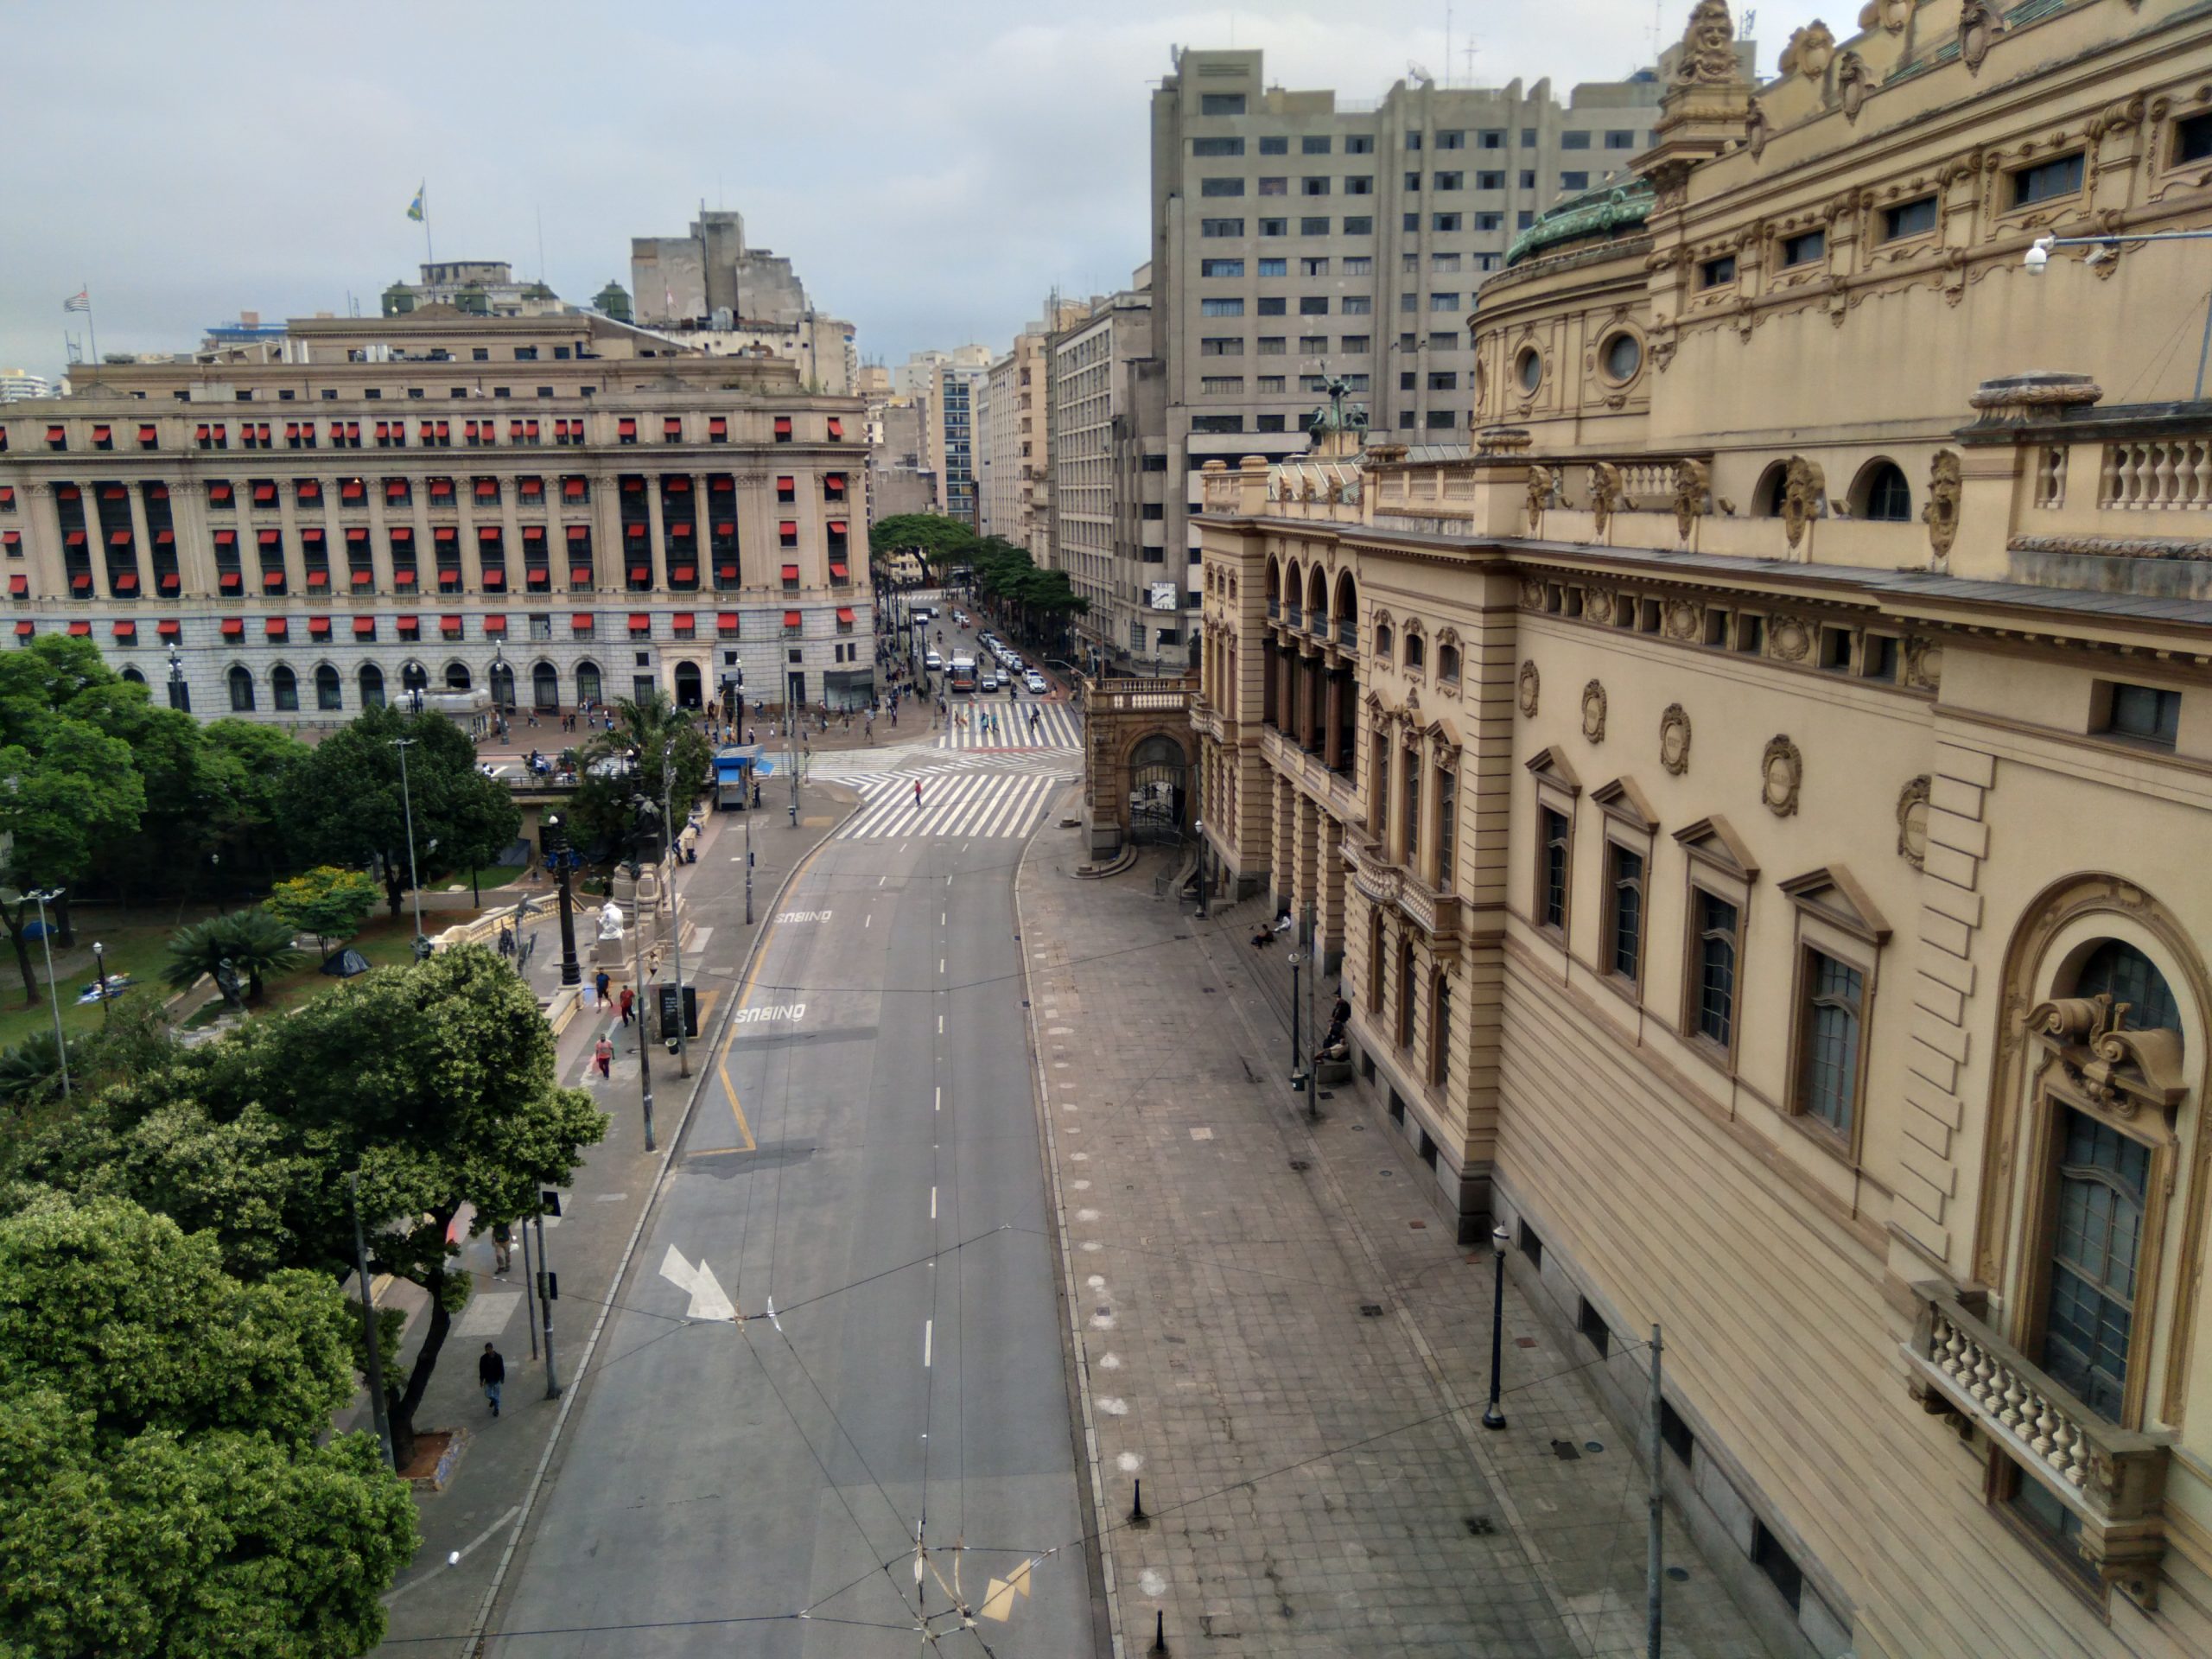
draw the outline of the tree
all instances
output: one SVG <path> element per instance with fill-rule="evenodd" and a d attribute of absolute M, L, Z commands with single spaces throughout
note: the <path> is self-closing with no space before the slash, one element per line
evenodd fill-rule
<path fill-rule="evenodd" d="M 668 779 L 674 779 L 673 807 L 680 823 L 687 814 L 712 763 L 712 752 L 689 711 L 678 709 L 658 690 L 649 699 L 624 701 L 615 707 L 615 728 L 594 734 L 582 750 L 583 782 L 571 807 L 572 836 L 579 848 L 619 848 L 627 837 L 634 820 L 633 795 L 644 795 L 659 811 Z M 604 769 L 601 762 L 620 761 L 620 769 Z M 634 773 L 626 769 L 632 755 L 636 757 Z"/>
<path fill-rule="evenodd" d="M 279 814 L 291 852 L 318 862 L 359 865 L 381 861 L 390 914 L 398 918 L 410 868 L 408 823 L 410 806 L 416 867 L 433 869 L 432 851 L 442 851 L 448 859 L 512 843 L 520 830 L 520 815 L 505 785 L 477 772 L 474 745 L 468 737 L 442 715 L 407 715 L 389 708 L 375 708 L 315 747 L 287 775 L 280 794 Z M 410 739 L 404 791 L 397 739 Z"/>
<path fill-rule="evenodd" d="M 0 1222 L 0 1620 L 10 1656 L 285 1655 L 319 1659 L 359 1655 L 382 1640 L 386 1619 L 379 1599 L 419 1542 L 413 1500 L 365 1434 L 327 1435 L 332 1414 L 354 1394 L 348 1326 L 357 1324 L 329 1276 L 289 1269 L 248 1284 L 226 1273 L 213 1239 L 118 1198 L 69 1199 L 49 1192 Z"/>
<path fill-rule="evenodd" d="M 342 944 L 359 934 L 378 898 L 378 883 L 362 871 L 323 865 L 276 885 L 266 906 L 270 912 L 294 931 L 315 935 L 326 959 Z"/>
<path fill-rule="evenodd" d="M 246 982 L 245 1002 L 258 1002 L 264 992 L 265 976 L 286 972 L 299 963 L 300 953 L 292 947 L 292 927 L 264 907 L 255 906 L 179 929 L 168 944 L 171 959 L 162 970 L 165 982 L 179 990 L 187 989 L 204 975 L 215 982 L 229 1007 L 241 1006 L 236 987 L 240 977 Z"/>
<path fill-rule="evenodd" d="M 938 570 L 970 559 L 979 543 L 974 531 L 956 519 L 935 514 L 898 514 L 882 518 L 870 528 L 871 556 L 882 556 L 902 551 L 916 551 L 926 563 Z"/>
<path fill-rule="evenodd" d="M 0 922 L 14 946 L 28 1007 L 35 1004 L 39 988 L 30 957 L 29 924 L 37 917 L 34 889 L 69 889 L 89 873 L 99 848 L 137 828 L 144 804 L 143 789 L 127 745 L 84 721 L 48 714 L 7 724 L 18 736 L 0 749 Z"/>

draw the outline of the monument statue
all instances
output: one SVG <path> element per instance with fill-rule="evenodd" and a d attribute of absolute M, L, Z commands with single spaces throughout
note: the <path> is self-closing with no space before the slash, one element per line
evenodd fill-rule
<path fill-rule="evenodd" d="M 624 938 L 624 918 L 619 905 L 611 898 L 599 912 L 599 940 L 619 942 Z"/>

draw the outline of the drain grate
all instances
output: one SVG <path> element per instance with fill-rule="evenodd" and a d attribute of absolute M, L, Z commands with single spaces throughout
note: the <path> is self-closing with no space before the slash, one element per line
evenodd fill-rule
<path fill-rule="evenodd" d="M 1496 1530 L 1494 1523 L 1487 1515 L 1471 1515 L 1464 1517 L 1464 1522 L 1469 1534 L 1477 1537 L 1491 1535 Z"/>
<path fill-rule="evenodd" d="M 1309 1160 L 1289 1160 L 1288 1167 L 1294 1172 L 1305 1173 L 1310 1170 L 1311 1166 Z"/>
<path fill-rule="evenodd" d="M 1559 1460 L 1565 1461 L 1579 1460 L 1581 1455 L 1580 1449 L 1571 1441 L 1560 1440 L 1554 1440 L 1549 1443 L 1554 1454 Z"/>
<path fill-rule="evenodd" d="M 1384 1305 L 1376 1302 L 1367 1302 L 1360 1305 L 1360 1311 L 1363 1317 L 1373 1319 L 1382 1317 L 1385 1311 Z"/>

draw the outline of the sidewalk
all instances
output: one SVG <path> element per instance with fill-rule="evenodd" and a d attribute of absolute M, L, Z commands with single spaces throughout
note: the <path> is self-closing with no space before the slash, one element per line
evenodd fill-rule
<path fill-rule="evenodd" d="M 1624 1656 L 1644 1651 L 1645 1473 L 1580 1374 L 1592 1357 L 1563 1345 L 1510 1285 L 1505 1300 L 1505 1430 L 1484 1432 L 1492 1275 L 1490 1252 L 1458 1248 L 1420 1169 L 1359 1085 L 1339 1085 L 1312 1125 L 1287 1084 L 1287 968 L 1252 952 L 1246 911 L 1201 922 L 1153 893 L 1160 855 L 1108 882 L 1070 879 L 1085 855 L 1077 833 L 1047 827 L 1033 843 L 1018 884 L 1050 1168 L 1062 1233 L 1081 1400 L 1116 1631 L 1124 1655 L 1149 1648 L 1159 1613 L 1173 1650 L 1278 1655 Z M 1746 1659 L 1766 1651 L 1670 1511 L 1666 1558 L 1688 1580 L 1666 1584 L 1666 1649 L 1674 1658 Z M 1138 1478 L 1148 1524 L 1128 1522 Z M 1256 981 L 1278 971 L 1287 982 L 1270 996 Z"/>
<path fill-rule="evenodd" d="M 528 1495 L 551 1455 L 563 1399 L 574 1397 L 582 1363 L 596 1370 L 613 1360 L 589 1345 L 671 1148 L 678 1141 L 693 1092 L 708 1071 L 704 1056 L 722 1036 L 732 995 L 759 931 L 771 919 L 785 875 L 841 823 L 850 798 L 843 791 L 808 790 L 796 833 L 782 815 L 766 815 L 754 830 L 755 926 L 743 925 L 743 818 L 709 814 L 696 865 L 684 866 L 678 887 L 696 932 L 684 957 L 685 983 L 699 986 L 701 1037 L 691 1045 L 692 1077 L 679 1078 L 675 1061 L 658 1048 L 652 1056 L 658 1152 L 643 1147 L 636 1024 L 624 1032 L 618 1014 L 587 1005 L 556 1040 L 557 1077 L 564 1085 L 589 1087 L 611 1116 L 607 1133 L 563 1197 L 563 1217 L 546 1222 L 546 1251 L 561 1283 L 554 1310 L 554 1350 L 563 1399 L 547 1399 L 543 1354 L 532 1360 L 518 1228 L 510 1275 L 494 1278 L 489 1236 L 462 1239 L 459 1261 L 473 1279 L 470 1303 L 454 1319 L 416 1422 L 422 1430 L 461 1427 L 469 1435 L 447 1490 L 417 1498 L 423 1548 L 384 1599 L 390 1613 L 386 1652 L 422 1652 L 416 1643 L 451 1637 L 455 1652 L 478 1618 Z M 541 997 L 559 985 L 560 949 L 556 913 L 549 898 L 533 925 L 540 935 L 529 974 Z M 476 1384 L 475 1362 L 486 1339 L 496 1342 L 508 1370 L 503 1414 L 493 1420 Z M 396 1283 L 383 1301 L 410 1311 L 401 1359 L 411 1360 L 426 1332 L 419 1293 Z M 608 1081 L 588 1077 L 593 1046 L 610 1030 L 618 1051 Z M 577 939 L 588 991 L 593 928 L 578 901 Z"/>

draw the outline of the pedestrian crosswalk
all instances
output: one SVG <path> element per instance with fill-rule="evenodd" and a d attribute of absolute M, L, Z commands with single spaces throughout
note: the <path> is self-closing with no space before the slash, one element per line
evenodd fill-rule
<path fill-rule="evenodd" d="M 953 705 L 953 725 L 938 736 L 938 747 L 950 750 L 1063 748 L 1080 748 L 1083 739 L 1080 715 L 1067 703 L 1023 699 L 979 698 L 957 700 Z"/>
<path fill-rule="evenodd" d="M 1065 779 L 1032 770 L 986 770 L 976 768 L 950 772 L 905 772 L 846 780 L 862 797 L 860 810 L 834 834 L 836 839 L 878 839 L 914 836 L 1019 839 L 1031 833 Z"/>

